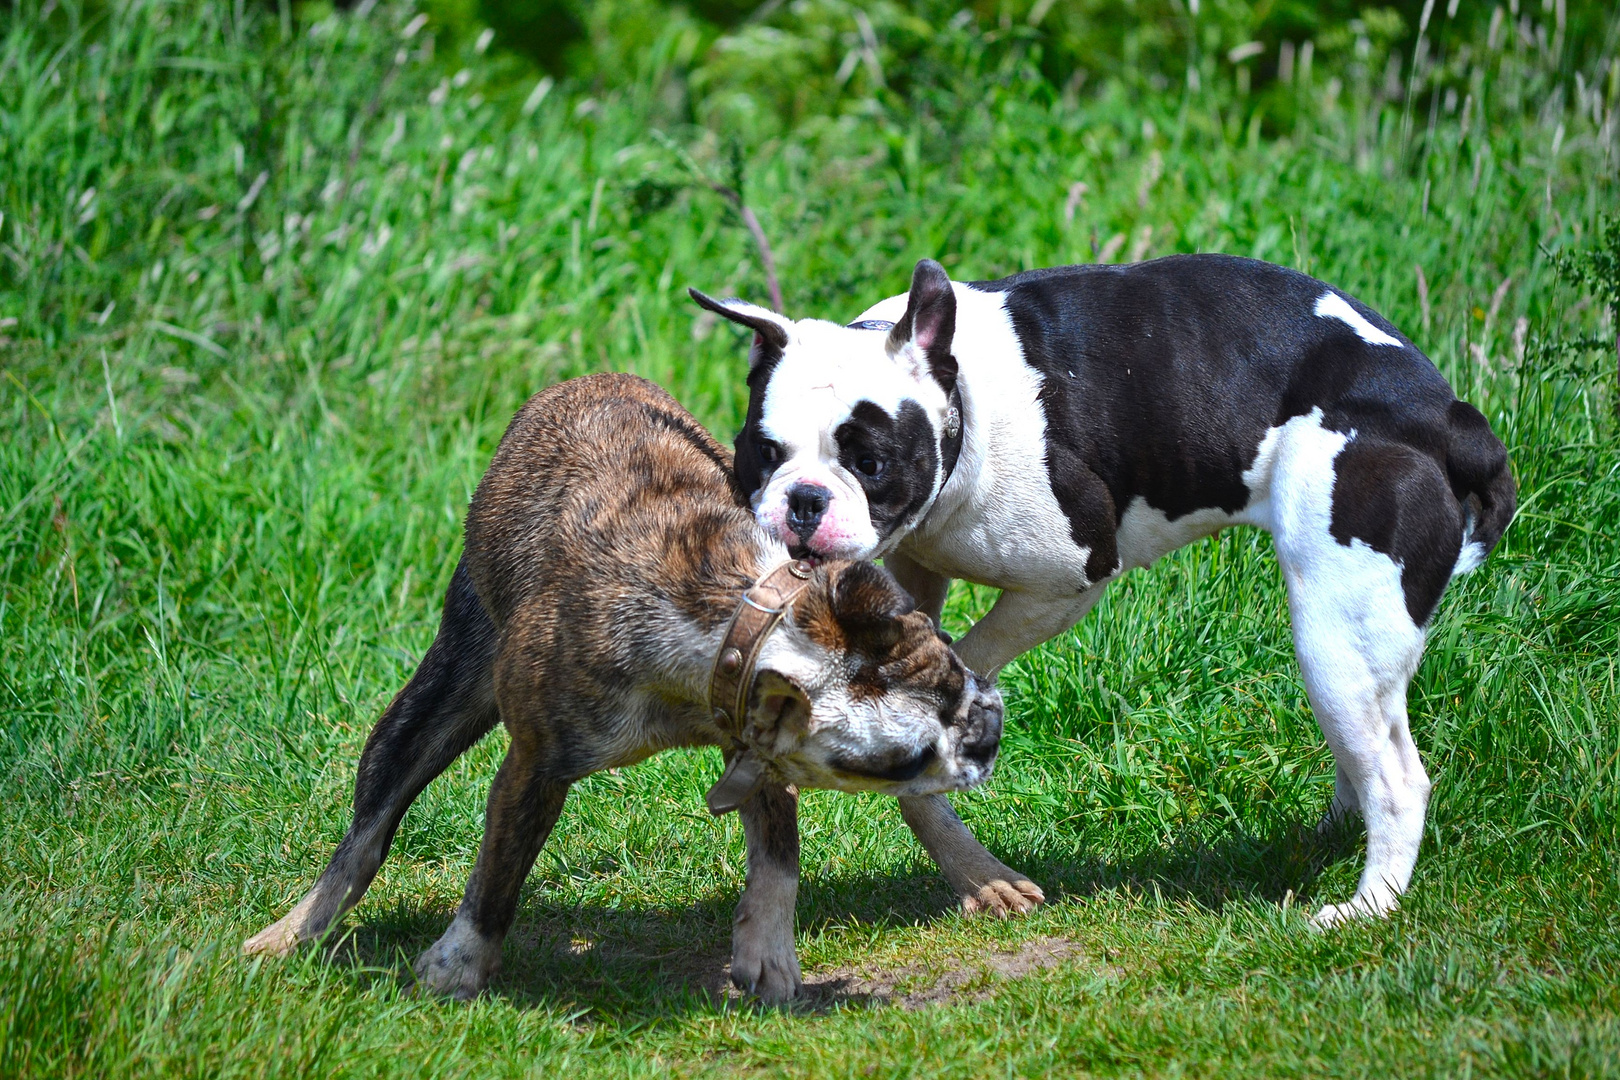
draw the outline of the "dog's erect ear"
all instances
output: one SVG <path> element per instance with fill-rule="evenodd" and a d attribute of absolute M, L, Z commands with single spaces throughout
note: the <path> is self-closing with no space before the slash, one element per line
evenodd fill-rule
<path fill-rule="evenodd" d="M 939 262 L 924 258 L 916 264 L 904 315 L 889 333 L 888 346 L 891 353 L 896 353 L 910 343 L 926 358 L 933 377 L 948 394 L 954 388 L 957 378 L 957 363 L 951 351 L 956 321 L 956 298 L 948 275 Z"/>
<path fill-rule="evenodd" d="M 856 648 L 879 654 L 885 653 L 899 641 L 904 631 L 899 619 L 915 609 L 914 601 L 899 585 L 889 572 L 870 562 L 856 562 L 845 567 L 833 585 L 831 606 L 834 616 Z"/>
<path fill-rule="evenodd" d="M 728 320 L 752 329 L 755 337 L 750 356 L 750 369 L 769 352 L 779 352 L 788 345 L 792 323 L 777 313 L 739 299 L 717 300 L 694 288 L 688 288 L 689 295 L 700 306 Z"/>

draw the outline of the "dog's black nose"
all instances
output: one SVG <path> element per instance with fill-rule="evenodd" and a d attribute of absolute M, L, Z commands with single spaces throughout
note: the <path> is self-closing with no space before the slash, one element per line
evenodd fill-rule
<path fill-rule="evenodd" d="M 819 485 L 807 483 L 799 483 L 790 488 L 787 498 L 787 526 L 807 544 L 810 536 L 814 533 L 826 511 L 830 497 L 828 489 Z"/>

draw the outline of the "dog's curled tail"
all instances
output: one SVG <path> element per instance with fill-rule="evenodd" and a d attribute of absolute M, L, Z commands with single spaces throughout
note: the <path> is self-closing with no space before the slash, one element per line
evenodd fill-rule
<path fill-rule="evenodd" d="M 1514 516 L 1516 507 L 1516 485 L 1509 467 L 1506 448 L 1491 430 L 1485 417 L 1473 405 L 1455 399 L 1450 405 L 1448 418 L 1449 434 L 1446 463 L 1449 482 L 1466 515 L 1462 547 L 1452 573 L 1459 574 L 1476 568 L 1495 546 Z"/>

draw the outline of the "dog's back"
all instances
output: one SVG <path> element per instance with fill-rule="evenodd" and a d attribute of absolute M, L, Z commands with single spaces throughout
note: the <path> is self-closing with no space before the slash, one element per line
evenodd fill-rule
<path fill-rule="evenodd" d="M 1075 543 L 1089 552 L 1086 574 L 1095 583 L 1134 565 L 1147 565 L 1169 550 L 1229 521 L 1272 522 L 1243 515 L 1246 508 L 1266 499 L 1262 447 L 1295 418 L 1316 415 L 1316 423 L 1353 441 L 1332 482 L 1335 535 L 1343 545 L 1356 538 L 1399 560 L 1407 570 L 1406 601 L 1415 622 L 1426 625 L 1454 569 L 1475 566 L 1497 541 L 1514 512 L 1514 489 L 1503 446 L 1476 409 L 1460 401 L 1430 359 L 1377 312 L 1328 285 L 1288 268 L 1228 255 L 1199 253 L 1121 266 L 1089 265 L 1037 270 L 963 288 L 997 297 L 1018 344 L 992 357 L 963 356 L 962 364 L 994 369 L 1012 355 L 1040 374 L 1039 400 L 1051 489 L 1069 522 Z M 1133 503 L 1158 511 L 1170 521 L 1204 515 L 1210 527 L 1185 531 L 1161 527 L 1141 551 L 1126 551 Z M 1401 514 L 1389 500 L 1395 475 L 1421 471 L 1423 492 L 1413 492 Z M 995 372 L 978 371 L 983 386 Z"/>
<path fill-rule="evenodd" d="M 498 626 L 528 597 L 547 592 L 558 620 L 595 619 L 591 612 L 622 607 L 626 583 L 642 582 L 652 590 L 680 592 L 712 575 L 692 572 L 700 564 L 719 571 L 723 588 L 737 590 L 751 581 L 758 531 L 732 477 L 730 454 L 666 392 L 646 379 L 624 374 L 603 374 L 571 380 L 538 393 L 516 414 L 473 497 L 467 518 L 464 563 L 479 597 Z"/>

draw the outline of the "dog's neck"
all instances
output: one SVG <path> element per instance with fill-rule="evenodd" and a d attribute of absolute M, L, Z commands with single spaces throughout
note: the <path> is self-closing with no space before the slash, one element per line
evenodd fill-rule
<path fill-rule="evenodd" d="M 667 545 L 660 561 L 661 579 L 670 584 L 647 617 L 662 622 L 661 655 L 652 659 L 652 666 L 663 673 L 664 692 L 683 706 L 701 711 L 707 718 L 710 681 L 729 624 L 746 589 L 789 557 L 786 547 L 755 524 L 750 515 L 701 539 L 710 555 L 695 566 L 671 550 L 684 545 Z"/>
<path fill-rule="evenodd" d="M 976 398 L 965 372 L 958 378 L 951 402 L 959 410 L 960 428 L 954 460 L 943 459 L 941 463 L 942 482 L 937 493 L 907 532 L 928 531 L 930 522 L 944 523 L 959 511 L 971 507 L 975 493 L 980 489 L 988 449 L 986 438 L 994 425 L 981 423 L 982 400 Z M 896 543 L 903 543 L 903 536 Z"/>

